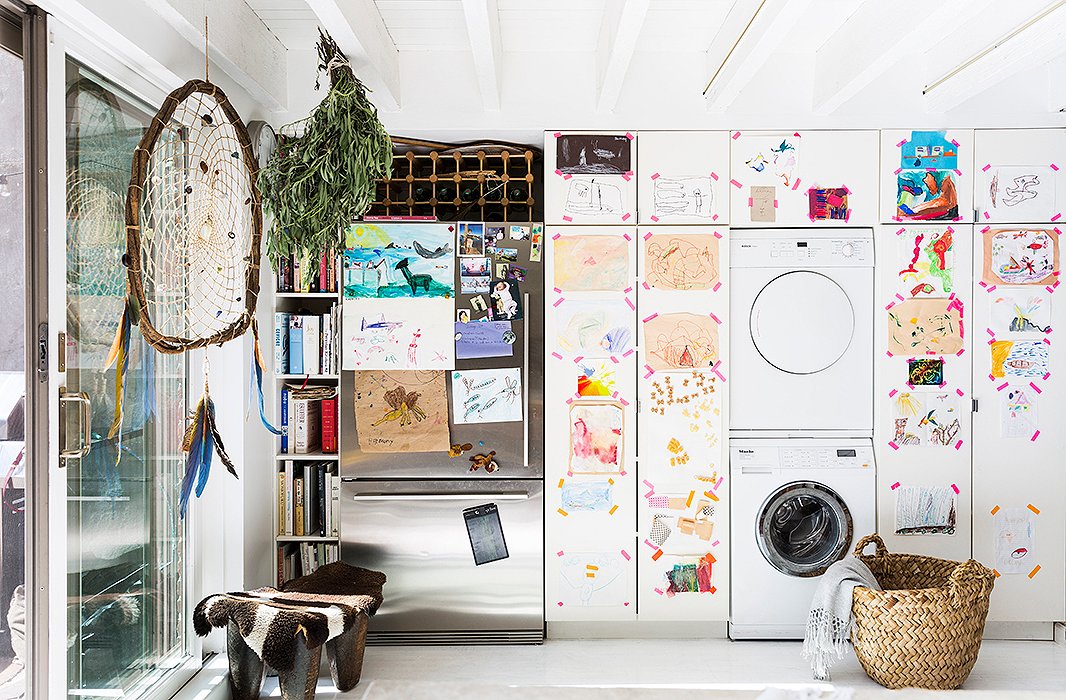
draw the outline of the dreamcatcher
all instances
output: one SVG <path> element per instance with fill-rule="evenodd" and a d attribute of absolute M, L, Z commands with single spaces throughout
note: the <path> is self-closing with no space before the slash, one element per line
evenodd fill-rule
<path fill-rule="evenodd" d="M 131 326 L 138 324 L 146 341 L 160 352 L 174 354 L 224 343 L 241 336 L 251 327 L 254 339 L 252 370 L 262 423 L 275 434 L 281 433 L 265 419 L 262 390 L 263 363 L 254 315 L 259 288 L 262 211 L 251 144 L 244 124 L 220 88 L 206 81 L 192 80 L 168 96 L 135 150 L 125 209 L 127 252 L 122 261 L 128 268 L 128 293 L 119 328 L 107 362 L 116 364 L 116 405 L 111 434 L 121 433 L 124 378 L 128 367 Z M 215 452 L 231 474 L 237 476 L 233 463 L 227 455 L 215 423 L 215 406 L 209 391 L 205 353 L 203 393 L 185 433 L 186 471 L 181 485 L 180 506 L 183 517 L 194 486 L 197 497 L 204 491 Z"/>

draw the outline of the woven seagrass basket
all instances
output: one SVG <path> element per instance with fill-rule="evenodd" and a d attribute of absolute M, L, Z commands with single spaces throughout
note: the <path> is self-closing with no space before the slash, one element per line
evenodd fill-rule
<path fill-rule="evenodd" d="M 955 689 L 966 680 L 978 656 L 995 576 L 992 571 L 972 559 L 964 563 L 918 555 L 889 553 L 881 538 L 876 534 L 863 537 L 856 545 L 855 553 L 870 569 L 884 591 L 855 586 L 853 597 L 854 626 L 852 636 L 853 647 L 860 663 L 868 675 L 883 686 L 894 689 L 909 687 L 932 689 Z M 862 555 L 863 548 L 872 543 L 876 545 L 875 555 Z"/>

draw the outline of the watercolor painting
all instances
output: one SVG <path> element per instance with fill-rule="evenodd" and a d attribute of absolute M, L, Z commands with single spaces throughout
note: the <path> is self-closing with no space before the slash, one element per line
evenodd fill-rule
<path fill-rule="evenodd" d="M 1014 334 L 1023 335 L 1046 334 L 1051 332 L 1051 297 L 1046 291 L 1031 288 L 1013 289 L 1004 287 L 996 290 L 992 298 L 991 315 L 991 328 L 998 335 L 1007 335 Z"/>
<path fill-rule="evenodd" d="M 992 340 L 989 345 L 991 354 L 991 376 L 995 378 L 1013 377 L 1020 378 L 1044 378 L 1050 371 L 1049 363 L 1050 345 L 1041 340 Z"/>
<path fill-rule="evenodd" d="M 554 287 L 564 291 L 621 291 L 630 286 L 631 266 L 628 240 L 619 235 L 566 235 L 554 240 Z"/>
<path fill-rule="evenodd" d="M 612 483 L 608 481 L 596 481 L 594 482 L 565 482 L 561 488 L 561 507 L 569 513 L 581 512 L 610 511 L 613 505 L 612 490 Z"/>
<path fill-rule="evenodd" d="M 958 196 L 953 172 L 948 170 L 903 170 L 897 176 L 897 217 L 902 220 L 912 221 L 953 220 L 959 219 Z"/>
<path fill-rule="evenodd" d="M 644 333 L 645 361 L 654 371 L 705 368 L 715 365 L 719 356 L 718 324 L 711 316 L 688 313 L 664 313 L 644 320 Z"/>
<path fill-rule="evenodd" d="M 617 376 L 614 363 L 610 365 L 601 362 L 594 364 L 580 363 L 576 385 L 576 395 L 583 397 L 599 397 L 612 396 L 617 390 Z"/>
<path fill-rule="evenodd" d="M 947 139 L 945 131 L 912 131 L 910 136 L 900 147 L 901 156 L 899 167 L 905 169 L 921 169 L 954 170 L 958 168 L 958 145 L 954 142 Z"/>
<path fill-rule="evenodd" d="M 558 558 L 559 574 L 557 603 L 566 606 L 586 607 L 621 606 L 629 601 L 629 591 L 628 562 L 619 551 L 608 552 L 576 553 L 567 552 Z"/>
<path fill-rule="evenodd" d="M 994 556 L 993 564 L 997 572 L 1002 575 L 1021 574 L 1029 574 L 1036 567 L 1034 554 L 1035 522 L 1036 513 L 1028 507 L 1001 508 L 997 506 L 993 516 Z"/>
<path fill-rule="evenodd" d="M 743 146 L 751 156 L 745 160 L 745 165 L 756 173 L 764 174 L 776 180 L 780 180 L 785 187 L 791 187 L 795 181 L 800 157 L 800 138 L 796 135 L 761 135 L 757 137 L 745 138 Z"/>
<path fill-rule="evenodd" d="M 902 486 L 896 489 L 895 534 L 903 536 L 922 535 L 955 535 L 957 519 L 957 493 L 949 486 L 932 487 Z"/>
<path fill-rule="evenodd" d="M 569 406 L 570 432 L 569 471 L 575 473 L 618 473 L 622 471 L 624 463 L 623 443 L 624 439 L 624 408 L 621 403 L 613 401 L 576 401 Z"/>
<path fill-rule="evenodd" d="M 714 289 L 720 279 L 719 263 L 720 259 L 718 238 L 712 234 L 650 234 L 645 237 L 643 247 L 643 272 L 645 281 L 649 287 L 666 290 L 689 291 Z"/>
<path fill-rule="evenodd" d="M 1058 237 L 1053 231 L 1042 229 L 990 229 L 983 232 L 983 262 L 982 281 L 988 284 L 1001 285 L 1051 285 L 1056 282 L 1059 269 L 1059 250 Z"/>
<path fill-rule="evenodd" d="M 904 296 L 914 297 L 933 296 L 948 296 L 954 289 L 953 277 L 954 260 L 953 232 L 949 227 L 909 227 L 905 233 L 898 237 L 901 264 L 897 274 L 899 292 Z"/>
<path fill-rule="evenodd" d="M 634 343 L 634 318 L 632 309 L 624 301 L 615 299 L 598 301 L 577 301 L 567 300 L 558 306 L 556 313 L 556 347 L 560 353 L 578 355 L 585 357 L 606 357 L 623 354 L 631 349 Z"/>
<path fill-rule="evenodd" d="M 654 216 L 658 219 L 667 219 L 672 216 L 690 216 L 711 219 L 713 215 L 713 207 L 715 199 L 712 177 L 692 177 L 682 178 L 658 177 L 654 180 L 653 191 L 653 202 Z"/>
<path fill-rule="evenodd" d="M 411 297 L 415 298 L 454 297 L 454 226 L 446 223 L 372 223 L 361 222 L 350 225 L 345 231 L 344 239 L 343 268 L 344 298 L 384 298 Z"/>
<path fill-rule="evenodd" d="M 996 220 L 1010 219 L 1018 221 L 1049 221 L 1056 213 L 1056 174 L 1050 166 L 1043 166 L 998 166 L 992 169 L 988 183 L 987 200 L 984 207 L 989 219 Z"/>
<path fill-rule="evenodd" d="M 1016 386 L 1008 386 L 1001 394 L 1003 398 L 1003 406 L 1001 420 L 1001 436 L 1005 438 L 1020 438 L 1031 439 L 1038 429 L 1036 394 L 1030 387 Z"/>
<path fill-rule="evenodd" d="M 455 424 L 474 424 L 508 422 L 517 422 L 523 420 L 523 398 L 520 368 L 505 368 L 453 371 L 451 376 L 452 419 Z"/>
<path fill-rule="evenodd" d="M 445 371 L 403 370 L 391 371 L 367 370 L 355 372 L 354 389 L 354 407 L 356 428 L 360 450 L 376 453 L 447 452 L 450 445 Z"/>
<path fill-rule="evenodd" d="M 894 355 L 935 354 L 942 355 L 955 354 L 964 347 L 963 326 L 959 302 L 941 299 L 909 299 L 893 306 L 887 311 L 888 329 L 888 352 Z"/>
<path fill-rule="evenodd" d="M 375 299 L 344 299 L 342 306 L 342 369 L 453 369 L 455 360 L 454 325 L 455 309 L 453 300 L 438 298 L 416 299 L 407 298 Z"/>

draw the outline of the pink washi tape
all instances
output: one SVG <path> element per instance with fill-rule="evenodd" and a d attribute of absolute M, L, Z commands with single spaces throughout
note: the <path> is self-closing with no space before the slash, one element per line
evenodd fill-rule
<path fill-rule="evenodd" d="M 1040 435 L 1040 431 L 1038 428 L 1033 434 L 1031 438 L 1031 441 L 1035 441 L 1039 436 Z"/>
<path fill-rule="evenodd" d="M 902 146 L 907 143 L 907 139 L 904 139 L 899 142 L 896 145 L 897 148 Z"/>
<path fill-rule="evenodd" d="M 630 217 L 631 219 L 631 213 L 627 212 L 621 218 L 622 221 L 627 221 Z M 625 236 L 627 240 L 631 240 L 627 233 Z"/>
<path fill-rule="evenodd" d="M 642 319 L 642 323 L 646 323 L 652 320 L 658 316 L 658 313 L 656 312 Z"/>
<path fill-rule="evenodd" d="M 620 553 L 627 561 L 631 559 L 630 555 L 628 553 L 625 549 L 621 549 L 623 550 L 620 550 Z"/>
<path fill-rule="evenodd" d="M 742 188 L 742 184 L 738 181 L 735 179 L 731 179 L 730 182 L 734 187 L 739 188 L 737 189 Z"/>
<path fill-rule="evenodd" d="M 960 491 L 957 485 L 953 483 L 951 486 L 952 490 L 958 495 Z M 961 439 L 958 444 L 962 445 L 961 444 Z"/>
<path fill-rule="evenodd" d="M 737 131 L 732 134 L 731 138 L 735 140 L 741 136 L 741 132 Z"/>
<path fill-rule="evenodd" d="M 898 392 L 899 391 L 895 389 L 891 389 L 888 395 L 889 395 L 890 398 L 895 396 Z"/>
<path fill-rule="evenodd" d="M 655 180 L 659 178 L 661 173 L 655 172 L 650 177 L 651 180 Z"/>

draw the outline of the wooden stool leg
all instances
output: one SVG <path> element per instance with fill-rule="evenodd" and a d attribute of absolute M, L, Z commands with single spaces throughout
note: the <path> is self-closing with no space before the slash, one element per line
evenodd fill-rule
<path fill-rule="evenodd" d="M 259 698 L 264 675 L 264 663 L 259 657 L 247 644 L 240 633 L 237 624 L 231 621 L 227 626 L 227 651 L 229 670 L 229 682 L 232 696 L 234 700 L 255 700 Z"/>
<path fill-rule="evenodd" d="M 348 631 L 326 642 L 325 646 L 330 664 L 331 676 L 338 691 L 347 691 L 355 687 L 360 681 L 365 649 L 366 636 L 368 625 L 368 615 L 361 613 Z"/>
<path fill-rule="evenodd" d="M 283 700 L 314 700 L 321 660 L 322 645 L 308 650 L 301 634 L 297 638 L 295 646 L 296 650 L 293 667 L 285 672 L 279 672 L 279 685 Z"/>

